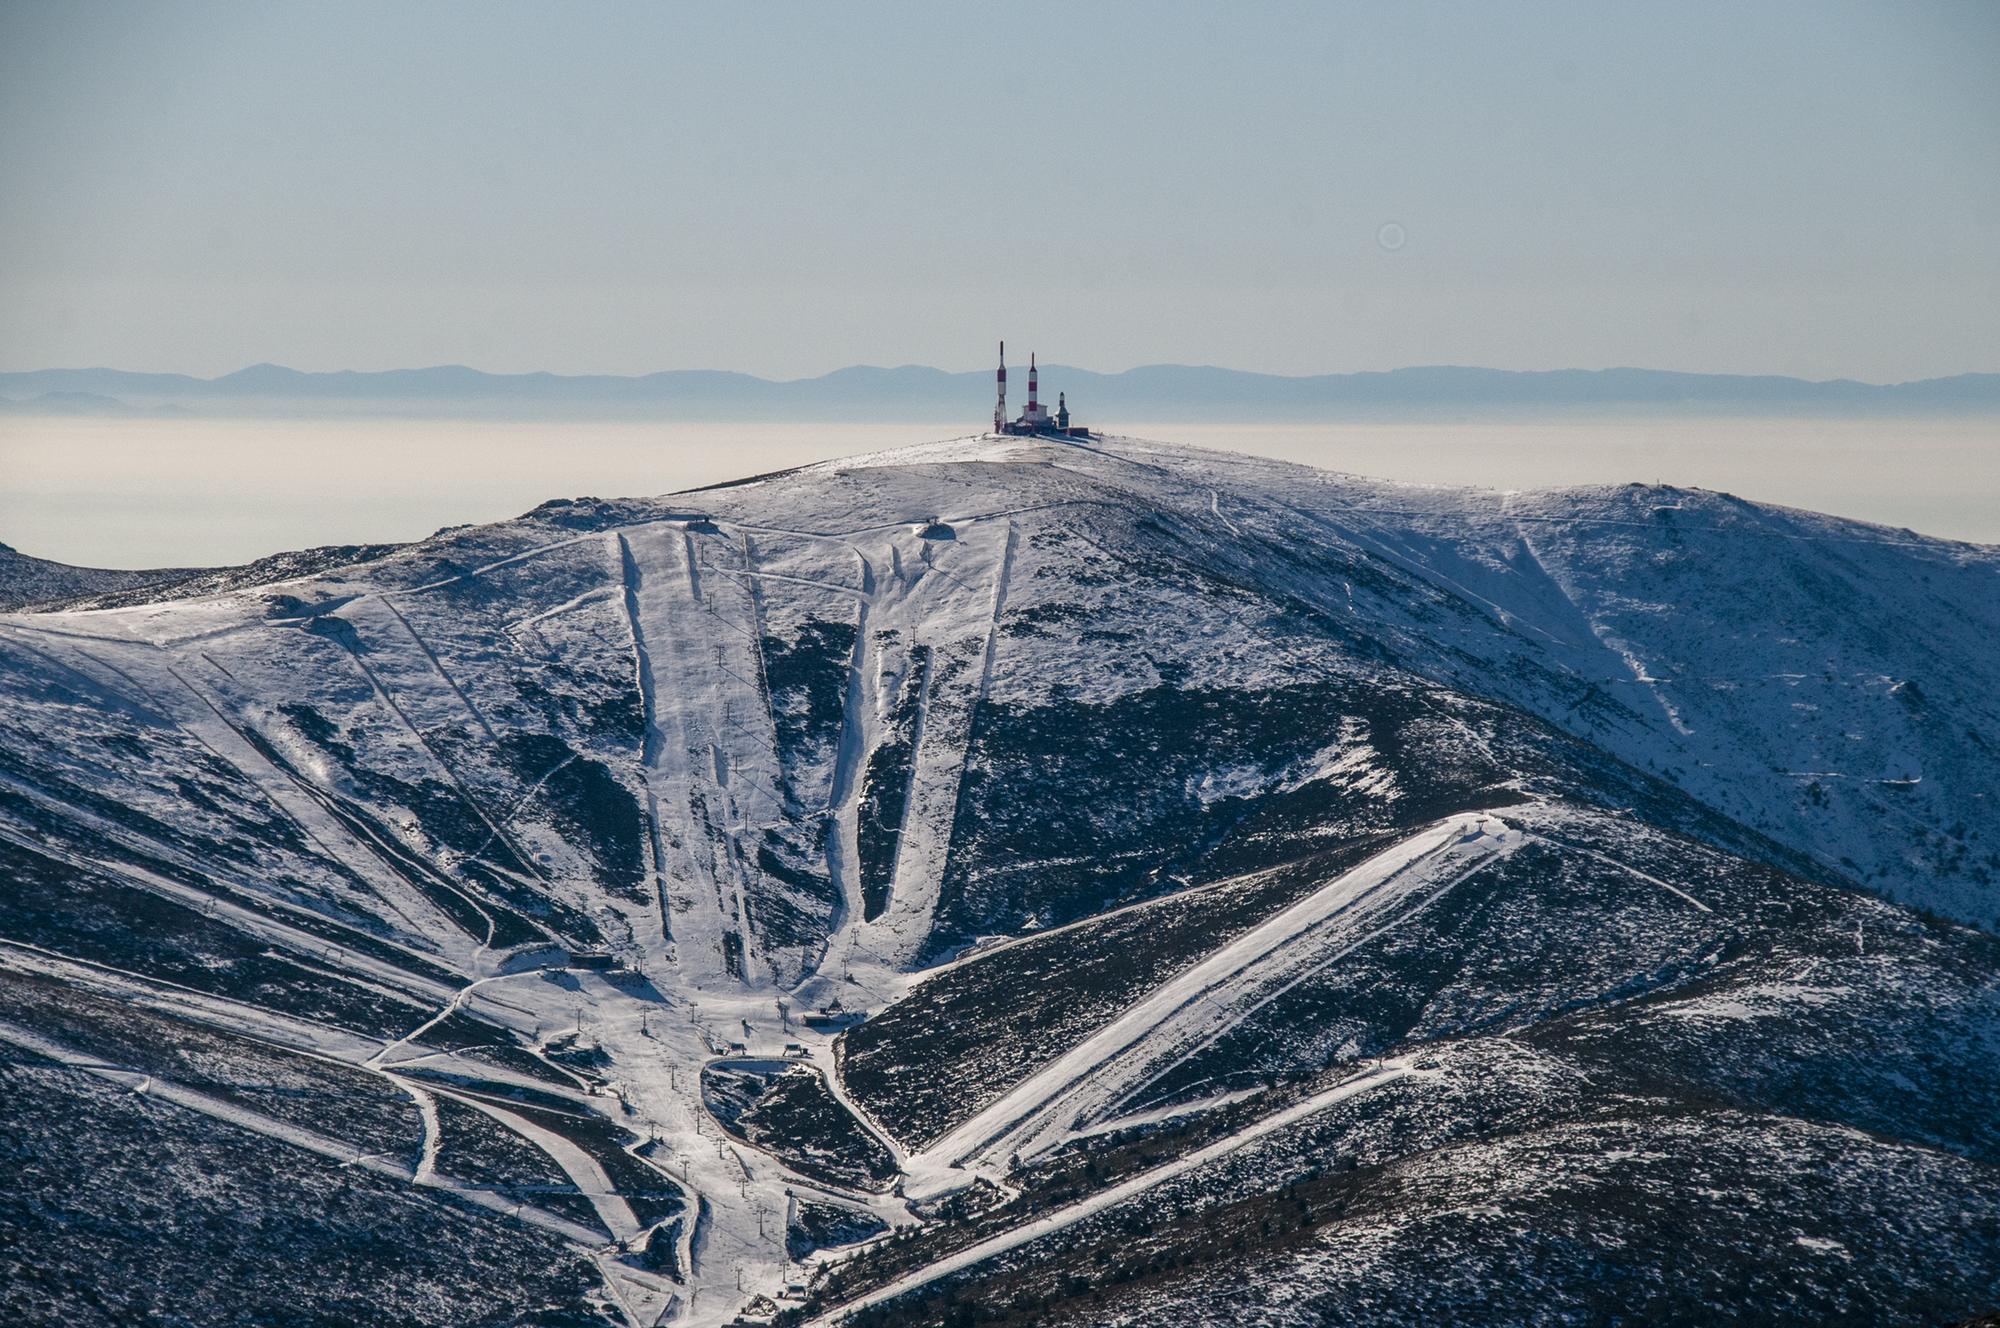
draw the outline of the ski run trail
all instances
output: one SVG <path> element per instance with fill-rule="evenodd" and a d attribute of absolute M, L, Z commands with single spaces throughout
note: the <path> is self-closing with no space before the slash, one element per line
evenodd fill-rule
<path fill-rule="evenodd" d="M 842 535 L 667 518 L 559 542 L 402 590 L 355 595 L 266 624 L 233 622 L 208 603 L 169 629 L 144 615 L 104 614 L 0 624 L 8 641 L 172 721 L 337 868 L 327 893 L 426 943 L 409 957 L 456 974 L 456 984 L 431 980 L 312 928 L 320 909 L 240 874 L 223 899 L 138 865 L 48 848 L 58 858 L 185 903 L 258 938 L 299 966 L 324 965 L 392 994 L 412 1010 L 402 1034 L 380 1041 L 124 972 L 7 945 L 0 960 L 384 1079 L 414 1105 L 423 1133 L 407 1160 L 375 1155 L 194 1089 L 107 1064 L 8 1023 L 0 1039 L 233 1125 L 550 1230 L 589 1253 L 631 1325 L 725 1323 L 756 1295 L 775 1296 L 804 1272 L 785 1251 L 785 1217 L 799 1199 L 856 1210 L 899 1228 L 915 1221 L 903 1199 L 811 1178 L 721 1129 L 701 1099 L 702 1068 L 736 1054 L 809 1063 L 852 1111 L 836 1075 L 831 1036 L 791 1020 L 786 1004 L 838 998 L 871 1009 L 906 992 L 936 906 L 974 714 L 990 678 L 1016 532 L 1004 513 L 958 518 L 948 539 L 897 524 Z M 425 635 L 424 597 L 597 543 L 602 581 L 507 626 L 508 638 L 607 611 L 625 637 L 645 726 L 638 763 L 652 904 L 613 900 L 632 940 L 619 953 L 660 995 L 637 1002 L 597 972 L 572 970 L 565 987 L 542 982 L 541 942 L 495 947 L 495 911 L 430 871 L 422 879 L 463 906 L 449 910 L 413 882 L 410 852 L 341 810 L 339 789 L 257 731 L 262 698 L 211 651 L 305 626 L 341 646 L 356 707 L 396 744 L 408 774 L 446 789 L 481 826 L 480 862 L 513 885 L 564 894 L 563 866 L 520 838 L 516 822 L 564 762 L 500 798 L 437 733 L 497 746 L 499 722 Z M 611 1115 L 648 1145 L 642 1161 L 687 1198 L 676 1243 L 680 1276 L 644 1272 L 616 1257 L 651 1236 L 592 1155 L 518 1111 L 407 1072 L 419 1068 L 551 1093 L 550 1083 L 419 1041 L 460 1012 L 512 1029 L 534 1047 L 567 1035 L 596 1044 L 618 1068 L 611 1104 L 575 1089 L 576 1110 Z M 806 612 L 856 627 L 837 748 L 823 768 L 785 769 L 767 677 L 764 615 Z M 446 1181 L 438 1106 L 446 1098 L 495 1120 L 544 1151 L 588 1199 L 611 1240 L 528 1200 Z M 828 820 L 827 870 L 840 899 L 835 928 L 817 954 L 768 944 L 755 912 L 759 839 L 806 810 Z M 893 725 L 912 746 L 897 798 L 903 809 L 878 906 L 864 892 L 857 828 L 869 757 Z M 179 864 L 180 854 L 83 808 L 59 808 L 118 845 Z"/>
<path fill-rule="evenodd" d="M 970 1246 L 851 1301 L 831 1312 L 808 1322 L 817 1325 L 837 1324 L 868 1308 L 907 1293 L 949 1275 L 1063 1229 L 1228 1154 L 1329 1107 L 1383 1085 L 1413 1075 L 1435 1075 L 1441 1071 L 1419 1069 L 1405 1059 L 1392 1059 L 1257 1121 L 1242 1130 L 1126 1180 L 1079 1201 Z"/>
<path fill-rule="evenodd" d="M 1490 814 L 1460 816 L 1390 847 L 1193 965 L 906 1163 L 906 1193 L 917 1200 L 967 1184 L 967 1170 L 997 1181 L 1013 1157 L 1029 1160 L 1062 1145 L 1116 1109 L 1151 1081 L 1300 979 L 1398 921 L 1482 867 L 1515 851 L 1524 839 Z"/>
<path fill-rule="evenodd" d="M 926 525 L 823 532 L 736 527 L 725 520 L 662 519 L 550 544 L 547 550 L 601 548 L 602 581 L 505 629 L 541 632 L 571 615 L 609 613 L 626 640 L 645 727 L 637 760 L 652 903 L 614 900 L 632 939 L 620 954 L 662 997 L 637 1002 L 596 972 L 572 970 L 564 987 L 512 962 L 538 944 L 495 948 L 495 912 L 464 893 L 459 916 L 413 885 L 406 854 L 340 809 L 334 792 L 255 733 L 258 699 L 210 649 L 255 638 L 248 625 L 154 635 L 125 615 L 81 615 L 60 632 L 11 621 L 6 634 L 170 718 L 345 873 L 332 889 L 433 946 L 418 957 L 457 974 L 457 985 L 430 980 L 310 929 L 311 903 L 278 897 L 248 875 L 226 882 L 242 904 L 118 861 L 70 859 L 202 909 L 304 963 L 332 965 L 409 1003 L 413 1015 L 401 1036 L 378 1041 L 128 974 L 8 946 L 4 959 L 386 1079 L 416 1106 L 424 1134 L 412 1161 L 380 1157 L 190 1088 L 107 1065 L 9 1024 L 0 1038 L 170 1103 L 553 1231 L 591 1254 L 631 1324 L 720 1324 L 847 1252 L 788 1257 L 785 1216 L 801 1197 L 868 1214 L 896 1230 L 917 1221 L 909 1206 L 1116 1124 L 1173 1113 L 1142 1101 L 1147 1084 L 1342 948 L 1394 923 L 1521 840 L 1491 815 L 1461 816 L 1410 836 L 1194 965 L 921 1153 L 881 1135 L 904 1175 L 890 1195 L 828 1184 L 725 1132 L 701 1098 L 702 1068 L 736 1056 L 788 1059 L 818 1070 L 836 1100 L 867 1123 L 838 1080 L 833 1033 L 806 1027 L 790 1011 L 835 1000 L 873 1010 L 909 992 L 939 898 L 974 717 L 991 684 L 1018 539 L 1012 512 L 949 516 L 948 538 Z M 423 596 L 532 563 L 533 551 L 406 590 L 350 596 L 305 621 L 345 650 L 357 701 L 401 746 L 408 769 L 448 789 L 483 826 L 487 866 L 519 885 L 562 892 L 564 869 L 518 837 L 518 819 L 561 765 L 501 799 L 430 734 L 497 743 L 495 720 L 424 635 Z M 565 1035 L 595 1043 L 617 1068 L 615 1116 L 646 1143 L 645 1162 L 685 1195 L 676 1277 L 641 1271 L 615 1257 L 651 1236 L 593 1156 L 519 1112 L 407 1072 L 417 1066 L 553 1092 L 547 1083 L 418 1041 L 460 1011 L 516 1031 L 533 1047 Z M 765 615 L 808 613 L 855 626 L 835 748 L 817 765 L 786 767 L 764 659 Z M 612 1241 L 525 1200 L 443 1180 L 438 1103 L 445 1097 L 486 1115 L 543 1149 L 589 1199 Z M 818 954 L 769 943 L 755 913 L 759 839 L 806 811 L 826 819 L 826 872 L 838 899 L 833 930 Z M 911 1275 L 863 1305 L 1052 1231 L 1312 1111 L 1410 1070 L 1391 1064 L 1345 1083 L 1166 1166 Z M 873 753 L 892 736 L 910 747 L 894 799 L 903 809 L 877 890 L 866 888 L 858 824 Z M 605 1112 L 605 1102 L 576 1089 L 578 1110 Z M 103 835 L 124 844 L 132 833 L 100 818 Z"/>

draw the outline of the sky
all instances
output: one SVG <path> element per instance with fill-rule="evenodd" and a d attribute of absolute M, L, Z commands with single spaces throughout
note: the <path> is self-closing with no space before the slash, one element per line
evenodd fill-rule
<path fill-rule="evenodd" d="M 1514 368 L 1635 366 L 1887 381 L 2000 368 L 2000 5 L 1986 3 L 1358 4 L 1242 5 L 72 4 L 9 0 L 0 24 L 0 369 L 97 366 L 214 375 L 265 360 L 318 371 L 463 363 L 494 371 L 609 372 L 710 367 L 797 378 L 856 363 L 984 367 L 997 340 L 1101 371 L 1170 361 L 1299 374 L 1452 363 Z"/>

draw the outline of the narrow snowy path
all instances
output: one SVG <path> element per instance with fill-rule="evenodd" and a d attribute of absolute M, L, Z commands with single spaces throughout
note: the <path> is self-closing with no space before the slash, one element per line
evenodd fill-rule
<path fill-rule="evenodd" d="M 354 835 L 323 803 L 324 794 L 275 765 L 246 730 L 244 721 L 229 717 L 228 677 L 206 654 L 196 653 L 172 659 L 163 652 L 149 651 L 128 655 L 115 670 L 172 719 L 176 725 L 242 776 L 265 801 L 371 893 L 356 902 L 369 911 L 383 911 L 411 934 L 459 944 L 446 954 L 446 961 L 461 967 L 470 966 L 481 939 L 464 934 L 446 914 L 414 887 L 371 846 Z M 157 680 L 152 686 L 140 679 L 142 671 Z"/>
<path fill-rule="evenodd" d="M 658 837 L 659 871 L 681 978 L 688 986 L 734 988 L 758 976 L 743 909 L 745 860 L 735 841 L 747 826 L 783 815 L 775 790 L 777 766 L 769 712 L 759 688 L 746 675 L 749 611 L 735 604 L 743 621 L 720 620 L 702 599 L 693 536 L 675 526 L 658 523 L 615 536 L 625 579 L 625 597 L 649 719 L 643 753 L 646 782 Z M 762 713 L 761 731 L 750 729 L 745 728 Z"/>
<path fill-rule="evenodd" d="M 917 1199 L 962 1187 L 977 1174 L 1002 1175 L 1011 1154 L 1044 1150 L 1061 1142 L 1090 1111 L 1108 1106 L 1139 1082 L 1139 1075 L 1155 1063 L 1157 1051 L 1186 1050 L 1196 1039 L 1239 1021 L 1248 1010 L 1242 997 L 1268 984 L 1274 974 L 1260 962 L 1312 934 L 1305 961 L 1326 942 L 1314 933 L 1335 918 L 1349 931 L 1443 876 L 1457 878 L 1490 854 L 1510 850 L 1520 837 L 1491 815 L 1481 813 L 1451 818 L 1385 850 L 1186 969 L 1092 1035 L 909 1160 L 906 1193 Z"/>
<path fill-rule="evenodd" d="M 428 662 L 435 675 L 456 697 L 466 713 L 485 735 L 489 742 L 498 742 L 498 735 L 483 713 L 458 681 L 454 679 L 430 645 L 416 630 L 409 620 L 395 604 L 392 596 L 382 595 L 373 599 L 399 623 L 403 631 Z"/>
<path fill-rule="evenodd" d="M 1704 913 L 1713 913 L 1711 907 L 1683 889 L 1612 857 L 1559 840 L 1551 839 L 1545 836 L 1536 836 L 1546 842 L 1561 848 L 1565 852 L 1573 853 L 1589 858 L 1651 884 L 1679 898 Z"/>
<path fill-rule="evenodd" d="M 382 1069 L 375 1060 L 392 1042 L 106 965 L 77 959 L 14 940 L 0 940 L 0 966 L 103 992 L 118 999 L 284 1051 L 380 1075 L 423 1061 L 428 1067 L 510 1087 L 556 1096 L 588 1110 L 586 1095 L 511 1067 L 462 1058 L 447 1048 L 431 1048 Z M 506 1014 L 508 1006 L 489 1006 L 487 1014 Z"/>
<path fill-rule="evenodd" d="M 863 915 L 864 900 L 859 871 L 858 804 L 861 770 L 872 745 L 872 712 L 867 703 L 866 681 L 875 659 L 871 644 L 870 606 L 875 590 L 875 566 L 859 548 L 853 551 L 860 568 L 862 595 L 856 609 L 855 637 L 843 693 L 843 715 L 827 810 L 832 819 L 827 845 L 828 875 L 840 898 L 840 912 L 817 971 L 821 975 L 841 970 L 847 963 L 854 932 Z"/>
<path fill-rule="evenodd" d="M 1211 488 L 1210 493 L 1210 511 L 1228 530 L 1232 536 L 1241 537 L 1242 531 L 1221 511 L 1219 493 Z"/>
<path fill-rule="evenodd" d="M 490 831 L 489 843 L 500 842 L 520 871 L 489 859 L 482 860 L 487 868 L 531 889 L 546 890 L 551 884 L 536 861 L 493 816 L 456 764 L 447 759 L 430 734 L 455 732 L 460 725 L 439 711 L 444 704 L 431 680 L 435 671 L 425 666 L 415 666 L 380 639 L 381 633 L 364 641 L 358 626 L 366 620 L 364 604 L 352 603 L 342 608 L 340 618 L 354 633 L 350 636 L 334 636 L 356 672 L 368 683 L 379 703 L 409 737 L 414 751 L 421 752 L 467 810 Z"/>
<path fill-rule="evenodd" d="M 1411 1075 L 1438 1073 L 1417 1070 L 1406 1060 L 1392 1060 L 1260 1120 L 1241 1131 L 1097 1193 L 1074 1204 L 1042 1216 L 946 1257 L 808 1322 L 814 1325 L 834 1325 L 859 1313 L 1074 1224 L 1238 1150 L 1337 1103 Z"/>
<path fill-rule="evenodd" d="M 882 969 L 901 972 L 912 967 L 928 941 L 937 909 L 977 707 L 988 683 L 999 614 L 1003 610 L 1013 544 L 1012 523 L 959 521 L 952 541 L 921 541 L 881 620 L 901 627 L 909 647 L 925 646 L 922 682 L 912 728 L 912 752 L 887 906 L 879 917 L 857 929 L 854 946 Z"/>
<path fill-rule="evenodd" d="M 557 1132 L 542 1127 L 520 1113 L 504 1109 L 484 1099 L 464 1094 L 442 1093 L 465 1106 L 480 1111 L 536 1145 L 558 1164 L 593 1207 L 605 1227 L 619 1243 L 631 1240 L 643 1230 L 631 1208 L 599 1164 L 588 1153 Z"/>
<path fill-rule="evenodd" d="M 348 1166 L 363 1169 L 414 1185 L 418 1176 L 411 1166 L 358 1150 L 350 1144 L 293 1124 L 283 1122 L 162 1078 L 113 1066 L 7 1021 L 0 1021 L 0 1039 L 50 1060 L 143 1093 L 149 1100 L 166 1102 L 306 1150 Z M 430 1188 L 441 1190 L 468 1204 L 554 1232 L 585 1250 L 602 1247 L 602 1234 L 496 1191 L 433 1182 Z"/>
<path fill-rule="evenodd" d="M 105 875 L 174 900 L 280 948 L 289 956 L 309 956 L 338 961 L 343 977 L 366 979 L 412 999 L 446 999 L 452 989 L 417 972 L 348 947 L 317 932 L 286 923 L 278 914 L 293 913 L 304 920 L 317 920 L 309 909 L 266 898 L 259 903 L 270 912 L 262 912 L 153 872 L 135 864 L 77 854 L 53 844 L 34 842 L 0 828 L 0 840 L 16 843 L 36 854 Z M 370 943 L 409 955 L 413 961 L 428 967 L 442 967 L 440 958 L 370 937 Z M 0 787 L 10 787 L 3 778 Z"/>
<path fill-rule="evenodd" d="M 384 1045 L 382 1049 L 369 1058 L 367 1064 L 373 1066 L 387 1064 L 390 1055 L 411 1043 L 464 1008 L 474 991 L 485 984 L 503 979 L 501 975 L 493 975 L 484 978 L 476 979 L 451 995 L 441 1008 L 425 1021 L 397 1039 Z"/>

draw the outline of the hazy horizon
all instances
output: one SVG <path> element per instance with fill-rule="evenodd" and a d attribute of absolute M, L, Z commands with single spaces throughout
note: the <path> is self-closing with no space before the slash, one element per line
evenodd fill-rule
<path fill-rule="evenodd" d="M 162 6 L 0 6 L 0 171 L 19 186 L 0 198 L 0 362 L 215 374 L 265 360 L 317 369 L 477 363 L 495 371 L 641 372 L 663 365 L 720 365 L 785 380 L 859 362 L 984 365 L 995 337 L 1071 364 L 1236 364 L 1286 376 L 1421 364 L 1658 369 L 1894 382 L 1987 370 L 2000 336 L 1999 7 L 1974 3 L 1698 3 L 1661 10 L 1568 3 L 1270 4 L 1227 13 L 1185 4 L 987 9 L 907 5 L 704 7 L 605 3 L 587 10 L 369 3 L 316 7 L 186 0 Z"/>
<path fill-rule="evenodd" d="M 2000 540 L 2000 378 L 1914 391 L 1907 385 L 1995 373 L 2000 336 L 2000 6 L 1955 0 L 1690 5 L 1273 3 L 1223 13 L 1179 1 L 980 9 L 888 3 L 719 7 L 609 0 L 580 11 L 519 4 L 272 6 L 244 0 L 179 0 L 161 5 L 0 5 L 0 229 L 0 366 L 1 493 L 0 540 L 45 556 L 109 564 L 232 562 L 314 542 L 406 539 L 592 489 L 655 493 L 836 454 L 866 436 L 912 440 L 985 427 L 995 342 L 1044 366 L 1043 387 L 1092 427 L 1229 443 L 1388 478 L 1507 486 L 1668 479 L 1950 535 Z M 445 388 L 317 385 L 283 405 L 282 390 L 118 392 L 34 374 L 65 364 L 213 379 L 262 364 L 333 374 L 470 366 L 492 374 L 691 374 L 659 391 L 492 390 L 475 411 Z M 1556 375 L 1530 385 L 1445 376 L 1302 390 L 1298 380 L 1446 366 Z M 1573 383 L 1562 374 L 1616 369 L 1742 377 L 1727 383 Z M 1754 389 L 1767 374 L 1801 380 L 1811 391 Z"/>
<path fill-rule="evenodd" d="M 26 554 L 80 565 L 135 568 L 226 565 L 314 545 L 412 541 L 447 526 L 506 520 L 554 498 L 652 496 L 882 448 L 976 434 L 977 420 L 883 423 L 781 421 L 737 422 L 175 419 L 26 417 L 0 421 L 0 455 L 11 482 L 0 489 L 0 540 Z M 1490 423 L 1243 424 L 1139 421 L 1118 426 L 1120 434 L 1265 455 L 1392 482 L 1505 489 L 1653 482 L 1725 490 L 1758 501 L 1821 511 L 1944 538 L 2000 545 L 2000 468 L 1992 464 L 1996 426 L 1989 420 L 1789 420 L 1764 418 Z"/>

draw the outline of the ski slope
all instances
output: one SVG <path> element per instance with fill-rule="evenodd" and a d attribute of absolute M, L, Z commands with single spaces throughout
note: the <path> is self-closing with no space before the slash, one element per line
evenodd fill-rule
<path fill-rule="evenodd" d="M 848 1258 L 843 1245 L 794 1257 L 786 1224 L 801 1198 L 902 1233 L 933 1230 L 945 1202 L 986 1185 L 1003 1196 L 1089 1142 L 1231 1113 L 1229 1133 L 896 1279 L 839 1312 L 877 1305 L 1124 1202 L 1391 1079 L 1418 1074 L 1403 1056 L 1261 1116 L 1252 1089 L 1191 1097 L 1162 1083 L 1294 991 L 1457 907 L 1530 846 L 1684 914 L 1688 954 L 1717 965 L 1744 911 L 1727 874 L 1684 875 L 1613 843 L 1561 844 L 1511 811 L 1584 801 L 1820 889 L 1854 888 L 1994 926 L 1990 733 L 2000 730 L 2000 552 L 1694 492 L 1637 488 L 1506 494 L 1397 485 L 1148 441 L 972 437 L 858 457 L 661 500 L 560 500 L 512 522 L 452 531 L 365 562 L 163 602 L 98 600 L 0 617 L 0 846 L 25 865 L 173 920 L 79 935 L 52 910 L 0 938 L 0 971 L 91 991 L 397 1084 L 422 1125 L 409 1166 L 129 1068 L 14 1020 L 0 1034 L 17 1046 L 282 1142 L 538 1225 L 594 1259 L 623 1323 L 719 1324 Z M 845 1076 L 841 1030 L 998 959 L 1013 963 L 1223 885 L 1251 899 L 1269 874 L 1362 840 L 1388 845 L 1225 927 L 1085 1028 L 1055 1016 L 939 1137 L 892 1128 Z M 832 1105 L 895 1159 L 894 1188 L 841 1185 L 725 1127 L 702 1092 L 703 1067 L 745 1057 L 813 1066 Z M 463 1104 L 554 1161 L 604 1229 L 485 1188 L 454 1185 L 439 1103 Z M 623 1191 L 659 1183 L 687 1200 L 665 1219 Z M 1679 951 L 1633 983 L 1683 980 Z M 674 1256 L 641 1263 L 655 1235 Z"/>

